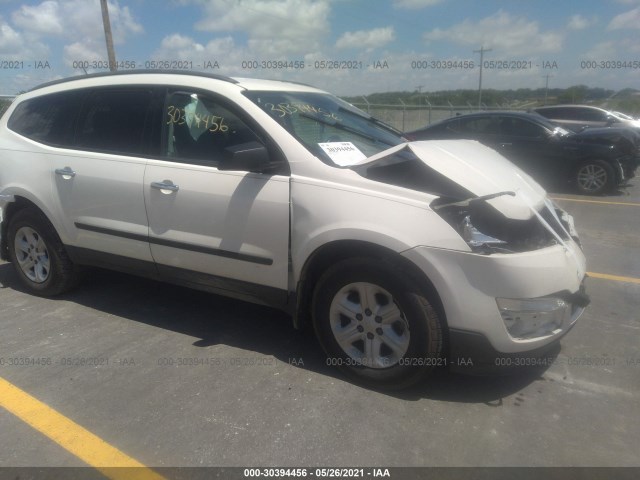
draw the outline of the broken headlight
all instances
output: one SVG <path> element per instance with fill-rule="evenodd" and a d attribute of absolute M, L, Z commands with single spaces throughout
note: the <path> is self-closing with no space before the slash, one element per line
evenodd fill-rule
<path fill-rule="evenodd" d="M 433 210 L 437 213 L 454 228 L 470 247 L 473 252 L 483 254 L 525 252 L 547 247 L 558 243 L 558 237 L 568 237 L 558 220 L 554 218 L 555 214 L 549 210 L 547 206 L 543 207 L 539 213 L 526 220 L 518 220 L 507 217 L 484 201 L 470 201 L 451 202 L 441 199 L 432 203 Z"/>
<path fill-rule="evenodd" d="M 490 247 L 495 246 L 506 245 L 505 241 L 492 237 L 481 232 L 472 224 L 470 215 L 466 215 L 462 221 L 459 230 L 466 243 L 473 249 L 478 249 L 484 246 Z"/>

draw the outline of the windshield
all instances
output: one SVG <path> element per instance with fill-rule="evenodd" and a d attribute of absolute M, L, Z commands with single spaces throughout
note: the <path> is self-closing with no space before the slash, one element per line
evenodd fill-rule
<path fill-rule="evenodd" d="M 372 117 L 333 95 L 321 93 L 268 91 L 248 91 L 244 94 L 279 123 L 312 153 L 331 165 L 348 166 L 405 141 L 400 132 Z"/>

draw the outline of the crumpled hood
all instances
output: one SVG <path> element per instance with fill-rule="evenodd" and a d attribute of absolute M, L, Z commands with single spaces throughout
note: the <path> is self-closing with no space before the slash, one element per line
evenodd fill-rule
<path fill-rule="evenodd" d="M 389 157 L 403 150 L 407 149 L 428 166 L 477 196 L 482 196 L 507 191 L 515 192 L 515 196 L 505 195 L 486 201 L 510 219 L 527 220 L 534 215 L 533 209 L 538 211 L 543 207 L 546 197 L 546 191 L 528 175 L 495 151 L 473 140 L 432 140 L 405 143 L 395 146 L 363 160 L 349 167 L 355 170 L 365 169 L 372 165 L 382 163 Z"/>

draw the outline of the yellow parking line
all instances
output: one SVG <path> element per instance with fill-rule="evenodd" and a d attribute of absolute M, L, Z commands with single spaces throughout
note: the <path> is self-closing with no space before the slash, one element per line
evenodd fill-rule
<path fill-rule="evenodd" d="M 640 206 L 640 203 L 626 202 L 602 201 L 593 200 L 579 199 L 560 197 L 549 197 L 553 200 L 570 201 L 582 203 L 589 203 L 600 204 L 615 205 L 638 206 Z"/>
<path fill-rule="evenodd" d="M 588 277 L 617 281 L 623 282 L 640 284 L 640 278 L 613 275 L 600 273 L 591 272 L 587 272 Z"/>
<path fill-rule="evenodd" d="M 0 405 L 77 457 L 109 478 L 115 480 L 135 479 L 146 480 L 160 480 L 165 478 L 155 472 L 119 450 L 56 411 L 2 378 L 0 378 Z"/>

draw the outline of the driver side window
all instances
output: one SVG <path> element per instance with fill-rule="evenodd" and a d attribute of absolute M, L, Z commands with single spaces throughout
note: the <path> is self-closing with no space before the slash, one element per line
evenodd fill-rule
<path fill-rule="evenodd" d="M 176 92 L 169 95 L 165 108 L 164 117 L 166 141 L 164 155 L 179 162 L 194 163 L 216 166 L 222 159 L 226 148 L 253 141 L 262 143 L 252 130 L 232 112 L 212 99 L 197 93 Z"/>

